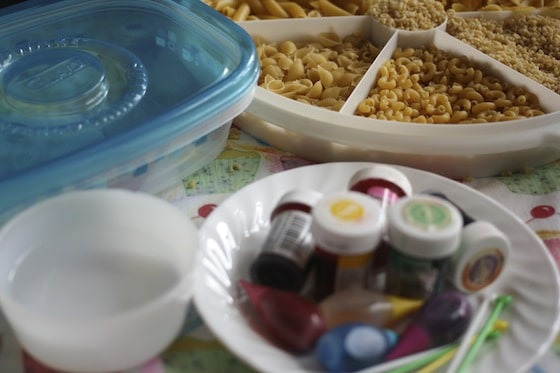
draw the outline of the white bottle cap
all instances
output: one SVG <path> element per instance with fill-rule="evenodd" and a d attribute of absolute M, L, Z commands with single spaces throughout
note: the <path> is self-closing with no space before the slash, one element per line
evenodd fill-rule
<path fill-rule="evenodd" d="M 400 252 L 409 256 L 425 259 L 437 259 L 452 255 L 458 249 L 463 222 L 460 212 L 453 204 L 441 198 L 428 195 L 416 195 L 401 198 L 388 209 L 388 233 L 390 245 Z"/>
<path fill-rule="evenodd" d="M 343 255 L 352 255 L 363 254 L 374 250 L 380 241 L 385 221 L 379 201 L 361 193 L 350 191 L 341 191 L 326 196 L 318 202 L 312 210 L 312 217 L 311 232 L 318 246 L 328 251 Z"/>
<path fill-rule="evenodd" d="M 468 293 L 479 291 L 495 282 L 504 269 L 510 250 L 510 242 L 505 234 L 491 223 L 484 221 L 476 221 L 463 228 L 460 247 L 453 259 L 448 278 L 458 290 Z"/>
<path fill-rule="evenodd" d="M 349 185 L 350 188 L 357 183 L 363 180 L 370 179 L 376 179 L 385 180 L 393 184 L 402 190 L 406 196 L 412 195 L 412 186 L 407 176 L 396 168 L 389 165 L 381 164 L 372 164 L 372 165 L 359 170 L 350 178 Z"/>

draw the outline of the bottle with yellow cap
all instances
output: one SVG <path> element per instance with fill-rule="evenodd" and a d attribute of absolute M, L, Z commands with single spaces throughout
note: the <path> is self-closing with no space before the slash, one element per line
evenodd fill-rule
<path fill-rule="evenodd" d="M 383 328 L 390 327 L 399 321 L 413 314 L 421 307 L 424 302 L 418 299 L 411 299 L 385 294 L 365 288 L 356 287 L 352 287 L 333 294 L 326 298 L 318 305 L 329 329 L 342 324 L 353 322 L 362 322 Z"/>
<path fill-rule="evenodd" d="M 380 202 L 361 193 L 350 191 L 340 191 L 326 196 L 317 202 L 312 211 L 311 233 L 315 240 L 315 275 L 314 282 L 315 298 L 318 302 L 333 293 L 354 286 L 365 287 L 368 274 L 374 252 L 382 237 L 385 221 Z"/>

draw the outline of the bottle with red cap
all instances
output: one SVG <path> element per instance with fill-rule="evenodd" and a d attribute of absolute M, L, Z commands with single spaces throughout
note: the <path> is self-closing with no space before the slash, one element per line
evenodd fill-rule
<path fill-rule="evenodd" d="M 381 202 L 381 206 L 382 214 L 385 214 L 390 205 L 402 198 L 412 195 L 413 189 L 410 181 L 404 173 L 395 167 L 384 164 L 374 164 L 360 169 L 352 175 L 348 184 L 349 190 L 359 192 L 367 195 Z M 369 286 L 374 289 L 381 290 L 384 288 L 387 259 L 389 247 L 386 243 L 386 237 L 384 237 L 379 246 L 372 261 L 371 272 L 369 279 Z"/>

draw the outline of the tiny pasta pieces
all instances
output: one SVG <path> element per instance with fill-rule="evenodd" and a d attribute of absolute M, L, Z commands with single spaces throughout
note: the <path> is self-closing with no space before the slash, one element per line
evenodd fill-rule
<path fill-rule="evenodd" d="M 557 7 L 559 6 L 560 2 L 559 0 L 442 0 L 441 2 L 445 4 L 446 9 L 452 9 L 456 11 L 489 11 L 512 10 L 521 10 L 534 8 Z"/>
<path fill-rule="evenodd" d="M 405 30 L 423 30 L 435 28 L 443 23 L 446 18 L 446 13 L 443 5 L 441 1 L 433 0 L 378 0 L 370 9 L 368 13 L 376 18 L 382 24 L 389 27 Z"/>
<path fill-rule="evenodd" d="M 259 86 L 276 93 L 301 102 L 333 110 L 339 110 L 378 54 L 380 50 L 369 41 L 364 39 L 358 34 L 352 34 L 340 39 L 338 35 L 332 32 L 319 34 L 315 40 L 307 42 L 286 41 L 270 43 L 254 38 L 258 55 L 261 63 L 261 72 L 258 82 Z"/>
<path fill-rule="evenodd" d="M 458 16 L 450 10 L 447 31 L 450 35 L 469 44 L 484 53 L 554 91 L 560 94 L 560 40 L 557 33 L 560 28 L 560 19 L 534 14 L 523 14 L 502 20 L 486 19 L 482 17 L 467 18 Z"/>
<path fill-rule="evenodd" d="M 406 122 L 443 124 L 452 123 L 481 123 L 505 121 L 537 116 L 544 114 L 536 95 L 485 73 L 471 64 L 467 58 L 455 56 L 431 46 L 425 49 L 398 48 L 394 51 L 393 56 L 380 67 L 377 78 L 366 99 L 362 100 L 357 107 L 355 114 L 371 118 Z"/>

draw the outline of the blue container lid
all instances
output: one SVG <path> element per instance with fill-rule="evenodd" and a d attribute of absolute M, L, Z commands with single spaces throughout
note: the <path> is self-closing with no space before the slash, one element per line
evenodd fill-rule
<path fill-rule="evenodd" d="M 1 209 L 9 199 L 10 204 L 24 203 L 36 196 L 60 190 L 102 173 L 115 166 L 140 157 L 186 133 L 193 133 L 193 141 L 222 124 L 225 117 L 233 119 L 232 108 L 253 92 L 259 72 L 258 60 L 252 40 L 239 26 L 199 0 L 182 0 L 180 5 L 170 0 L 102 0 L 91 2 L 76 0 L 62 0 L 48 5 L 28 7 L 0 16 L 0 183 Z M 207 127 L 208 121 L 215 121 L 215 128 L 200 129 L 202 122 Z"/>

